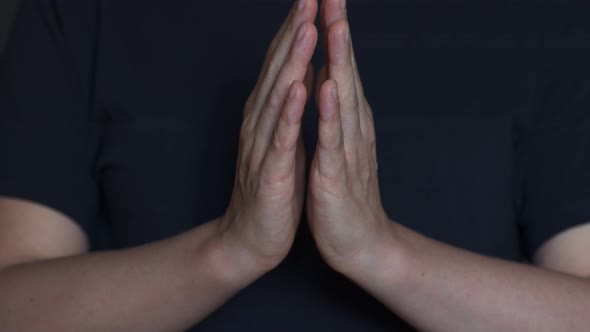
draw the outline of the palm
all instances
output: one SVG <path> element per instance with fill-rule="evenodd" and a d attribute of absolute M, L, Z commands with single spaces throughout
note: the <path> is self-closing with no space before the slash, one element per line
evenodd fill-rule
<path fill-rule="evenodd" d="M 364 95 L 355 60 L 345 9 L 342 9 L 343 0 L 324 0 L 322 8 L 322 24 L 328 64 L 325 71 L 320 73 L 318 81 L 318 103 L 320 114 L 317 148 L 310 172 L 310 193 L 308 197 L 308 213 L 311 229 L 321 254 L 332 267 L 342 271 L 352 264 L 365 264 L 375 252 L 388 220 L 381 204 L 377 175 L 377 162 L 375 144 L 375 135 L 372 111 Z"/>

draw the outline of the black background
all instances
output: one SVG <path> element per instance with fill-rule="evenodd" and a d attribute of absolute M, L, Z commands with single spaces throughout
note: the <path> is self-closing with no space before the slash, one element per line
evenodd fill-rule
<path fill-rule="evenodd" d="M 3 52 L 7 37 L 8 37 L 9 33 L 17 6 L 18 6 L 19 0 L 0 0 L 0 54 Z"/>

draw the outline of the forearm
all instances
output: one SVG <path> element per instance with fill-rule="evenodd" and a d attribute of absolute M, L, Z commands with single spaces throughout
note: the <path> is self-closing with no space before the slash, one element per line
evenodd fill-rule
<path fill-rule="evenodd" d="M 389 240 L 376 261 L 375 270 L 370 272 L 351 272 L 349 276 L 395 312 L 423 332 L 495 331 L 536 331 L 586 331 L 590 323 L 588 312 L 590 305 L 590 281 L 526 265 L 481 256 L 429 239 L 401 226 L 392 223 L 391 232 L 387 233 Z"/>
<path fill-rule="evenodd" d="M 215 221 L 173 238 L 133 249 L 83 255 L 61 259 L 17 265 L 0 271 L 0 331 L 183 331 L 203 319 L 237 292 L 260 276 L 264 270 L 238 256 L 242 255 L 221 242 Z"/>

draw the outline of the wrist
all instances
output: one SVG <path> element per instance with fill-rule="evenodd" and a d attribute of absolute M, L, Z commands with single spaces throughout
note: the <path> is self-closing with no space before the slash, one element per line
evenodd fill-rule
<path fill-rule="evenodd" d="M 389 220 L 389 222 L 385 238 L 381 247 L 382 249 L 377 259 L 376 270 L 377 282 L 381 282 L 392 285 L 401 285 L 410 273 L 411 267 L 414 260 L 412 256 L 412 248 L 406 240 L 406 236 L 405 231 L 408 229 L 394 221 Z"/>
<path fill-rule="evenodd" d="M 234 238 L 232 233 L 228 231 L 223 217 L 213 221 L 214 232 L 211 243 L 211 252 L 212 260 L 218 262 L 221 277 L 231 282 L 235 282 L 239 283 L 243 281 L 250 283 L 271 270 L 279 264 L 263 259 L 254 254 L 251 250 L 240 241 Z"/>
<path fill-rule="evenodd" d="M 404 280 L 405 276 L 408 272 L 410 257 L 410 252 L 409 248 L 405 243 L 400 233 L 403 232 L 403 227 L 391 220 L 387 219 L 375 240 L 370 246 L 371 250 L 367 253 L 363 255 L 365 259 L 359 259 L 356 264 L 352 264 L 348 266 L 340 272 L 358 284 L 366 288 L 370 288 L 379 287 L 379 285 L 388 285 L 388 287 L 399 284 Z"/>

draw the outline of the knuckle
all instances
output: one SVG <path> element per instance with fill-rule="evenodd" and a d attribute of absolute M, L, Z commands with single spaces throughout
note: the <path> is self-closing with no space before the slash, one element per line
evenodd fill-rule
<path fill-rule="evenodd" d="M 237 174 L 236 184 L 242 194 L 243 194 L 251 188 L 251 178 L 252 178 L 250 173 L 251 169 L 249 160 L 242 163 L 242 164 L 239 168 Z"/>
<path fill-rule="evenodd" d="M 247 187 L 247 176 L 248 172 L 247 167 L 243 167 L 239 170 L 239 174 L 237 182 L 238 188 L 240 188 L 240 191 L 242 195 L 245 187 L 246 189 Z"/>
<path fill-rule="evenodd" d="M 271 58 L 269 63 L 265 72 L 265 78 L 269 77 L 267 76 L 273 76 L 277 74 L 281 67 L 281 64 L 275 57 Z"/>
<path fill-rule="evenodd" d="M 244 114 L 251 113 L 252 110 L 255 104 L 256 98 L 256 97 L 255 93 L 253 93 L 247 98 L 244 109 Z"/>
<path fill-rule="evenodd" d="M 318 142 L 319 146 L 324 149 L 341 151 L 344 147 L 344 143 L 341 130 L 338 126 L 337 128 L 334 127 L 329 130 L 322 130 L 320 133 L 320 138 L 321 138 Z"/>
<path fill-rule="evenodd" d="M 376 151 L 376 144 L 377 146 L 376 140 L 374 136 L 374 135 L 369 138 L 369 142 L 368 147 L 369 145 L 369 152 L 370 150 L 372 154 L 373 153 Z"/>
<path fill-rule="evenodd" d="M 342 177 L 338 176 L 328 176 L 320 174 L 318 179 L 319 183 L 319 192 L 322 196 L 326 195 L 332 198 L 342 198 L 346 196 L 348 191 L 345 181 Z"/>
<path fill-rule="evenodd" d="M 369 121 L 368 125 L 369 129 L 369 136 L 370 140 L 369 141 L 372 145 L 376 145 L 377 136 L 374 122 L 373 121 Z"/>
<path fill-rule="evenodd" d="M 242 123 L 240 130 L 240 142 L 243 146 L 247 141 L 249 141 L 252 136 L 252 130 L 249 119 L 250 115 L 251 114 L 247 114 L 246 117 Z"/>
<path fill-rule="evenodd" d="M 304 59 L 304 55 L 303 57 L 298 49 L 293 49 L 290 53 L 286 62 L 286 66 L 289 68 L 297 68 L 298 71 L 299 69 L 300 68 L 306 70 L 307 68 L 307 64 Z"/>
<path fill-rule="evenodd" d="M 360 125 L 355 125 L 351 134 L 351 137 L 352 141 L 350 144 L 351 149 L 357 149 L 361 147 L 364 143 L 364 139 L 362 131 L 360 127 Z"/>
<path fill-rule="evenodd" d="M 341 138 L 339 134 L 332 134 L 330 135 L 326 135 L 323 140 L 322 139 L 319 143 L 322 148 L 329 150 L 336 150 L 340 151 L 342 149 L 342 145 L 343 143 Z"/>
<path fill-rule="evenodd" d="M 272 59 L 271 58 L 271 49 L 269 49 L 266 54 L 264 62 L 258 74 L 257 87 L 263 84 L 265 78 L 269 69 L 270 63 Z"/>
<path fill-rule="evenodd" d="M 245 145 L 245 144 L 249 138 L 250 135 L 247 133 L 245 129 L 242 129 L 240 132 L 240 139 L 239 137 L 240 143 L 241 145 Z"/>
<path fill-rule="evenodd" d="M 260 178 L 261 189 L 262 187 L 261 193 L 265 193 L 277 191 L 282 192 L 283 187 L 290 182 L 291 177 L 289 172 L 269 172 Z"/>
<path fill-rule="evenodd" d="M 297 19 L 293 18 L 295 17 L 290 17 L 286 28 L 287 34 L 293 35 L 296 33 L 297 33 L 298 28 L 299 28 Z"/>
<path fill-rule="evenodd" d="M 276 109 L 280 107 L 281 105 L 281 101 L 279 97 L 276 92 L 277 91 L 273 91 L 269 96 L 267 102 L 267 107 L 271 109 Z"/>
<path fill-rule="evenodd" d="M 292 190 L 288 190 L 293 186 L 291 185 L 292 179 L 289 173 L 286 173 L 281 175 L 269 173 L 264 175 L 265 176 L 260 177 L 258 184 L 258 189 L 256 192 L 256 198 L 262 202 L 270 200 L 284 200 L 286 195 L 291 195 Z"/>
<path fill-rule="evenodd" d="M 325 181 L 325 183 L 330 184 L 331 182 L 338 183 L 342 181 L 346 178 L 347 170 L 347 166 L 345 161 L 343 157 L 339 157 L 331 156 L 324 159 L 321 155 L 316 168 L 315 166 L 316 171 L 314 173 L 320 181 Z"/>
<path fill-rule="evenodd" d="M 355 93 L 352 98 L 352 105 L 354 109 L 354 110 L 359 111 L 361 110 L 360 106 L 361 104 L 357 95 Z"/>
<path fill-rule="evenodd" d="M 379 164 L 377 156 L 375 149 L 373 152 L 372 150 L 372 155 L 371 159 L 373 167 L 376 173 L 378 170 Z"/>
<path fill-rule="evenodd" d="M 372 176 L 372 172 L 370 163 L 367 163 L 361 167 L 359 171 L 359 176 L 360 182 L 364 185 L 370 183 L 371 178 Z"/>
<path fill-rule="evenodd" d="M 343 154 L 345 154 L 345 148 L 344 141 L 341 135 L 337 135 L 337 140 L 334 149 L 338 151 L 342 151 Z"/>
<path fill-rule="evenodd" d="M 248 194 L 252 195 L 257 189 L 257 184 L 255 180 L 256 178 L 256 174 L 252 175 L 250 170 L 248 173 L 249 176 L 245 178 L 245 184 L 244 188 L 246 188 L 248 192 Z"/>
<path fill-rule="evenodd" d="M 374 114 L 371 107 L 370 106 L 366 99 L 363 96 L 362 101 L 363 108 L 368 115 L 371 120 L 375 119 L 374 118 Z"/>
<path fill-rule="evenodd" d="M 288 153 L 293 151 L 296 145 L 290 144 L 290 143 L 287 136 L 278 132 L 277 130 L 273 136 L 272 142 L 271 143 L 271 147 L 275 152 L 284 153 Z"/>
<path fill-rule="evenodd" d="M 279 43 L 279 36 L 276 36 L 272 41 L 268 49 L 267 48 L 266 57 L 268 59 L 272 59 L 272 58 Z"/>

